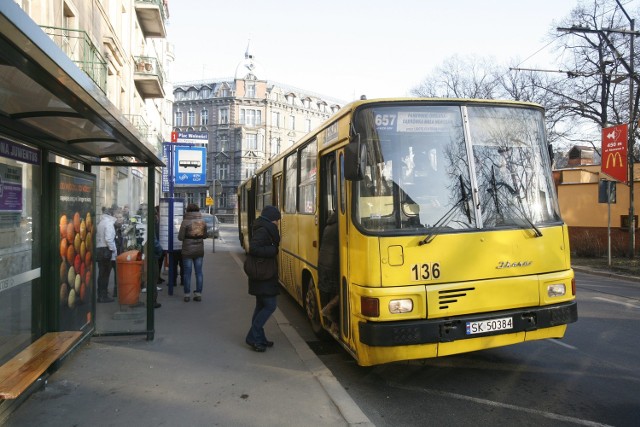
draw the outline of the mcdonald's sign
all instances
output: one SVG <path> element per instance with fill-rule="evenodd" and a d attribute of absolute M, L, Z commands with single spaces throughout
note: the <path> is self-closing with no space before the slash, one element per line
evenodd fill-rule
<path fill-rule="evenodd" d="M 627 158 L 628 125 L 625 124 L 602 129 L 602 155 L 601 172 L 618 181 L 626 183 L 628 175 Z"/>

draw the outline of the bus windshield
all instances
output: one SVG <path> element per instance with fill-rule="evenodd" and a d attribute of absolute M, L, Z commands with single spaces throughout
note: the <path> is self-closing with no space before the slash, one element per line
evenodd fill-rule
<path fill-rule="evenodd" d="M 387 234 L 392 232 L 436 234 L 466 230 L 510 228 L 530 228 L 540 235 L 539 226 L 560 221 L 558 205 L 550 175 L 542 172 L 551 168 L 548 160 L 542 110 L 527 108 L 476 103 L 465 106 L 419 105 L 400 105 L 368 106 L 356 111 L 353 129 L 367 149 L 367 155 L 364 180 L 354 183 L 354 220 L 368 232 Z"/>

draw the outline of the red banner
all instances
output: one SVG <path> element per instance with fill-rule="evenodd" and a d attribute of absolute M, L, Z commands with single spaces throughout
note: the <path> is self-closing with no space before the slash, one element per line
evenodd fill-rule
<path fill-rule="evenodd" d="M 602 129 L 602 149 L 601 172 L 620 182 L 626 183 L 628 177 L 627 156 L 628 124 L 624 124 L 616 126 Z"/>

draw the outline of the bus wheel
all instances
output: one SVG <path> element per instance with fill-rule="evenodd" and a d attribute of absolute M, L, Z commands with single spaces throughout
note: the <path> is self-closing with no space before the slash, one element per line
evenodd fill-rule
<path fill-rule="evenodd" d="M 313 332 L 319 338 L 324 338 L 326 333 L 323 328 L 321 323 L 320 316 L 320 312 L 316 296 L 316 288 L 312 278 L 310 278 L 308 282 L 307 291 L 305 297 L 305 307 L 308 318 Z"/>

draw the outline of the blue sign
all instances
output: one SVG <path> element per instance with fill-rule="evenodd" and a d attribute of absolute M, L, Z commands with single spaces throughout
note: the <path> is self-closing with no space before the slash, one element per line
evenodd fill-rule
<path fill-rule="evenodd" d="M 175 146 L 174 165 L 174 169 L 175 185 L 206 185 L 206 147 L 186 146 Z"/>

